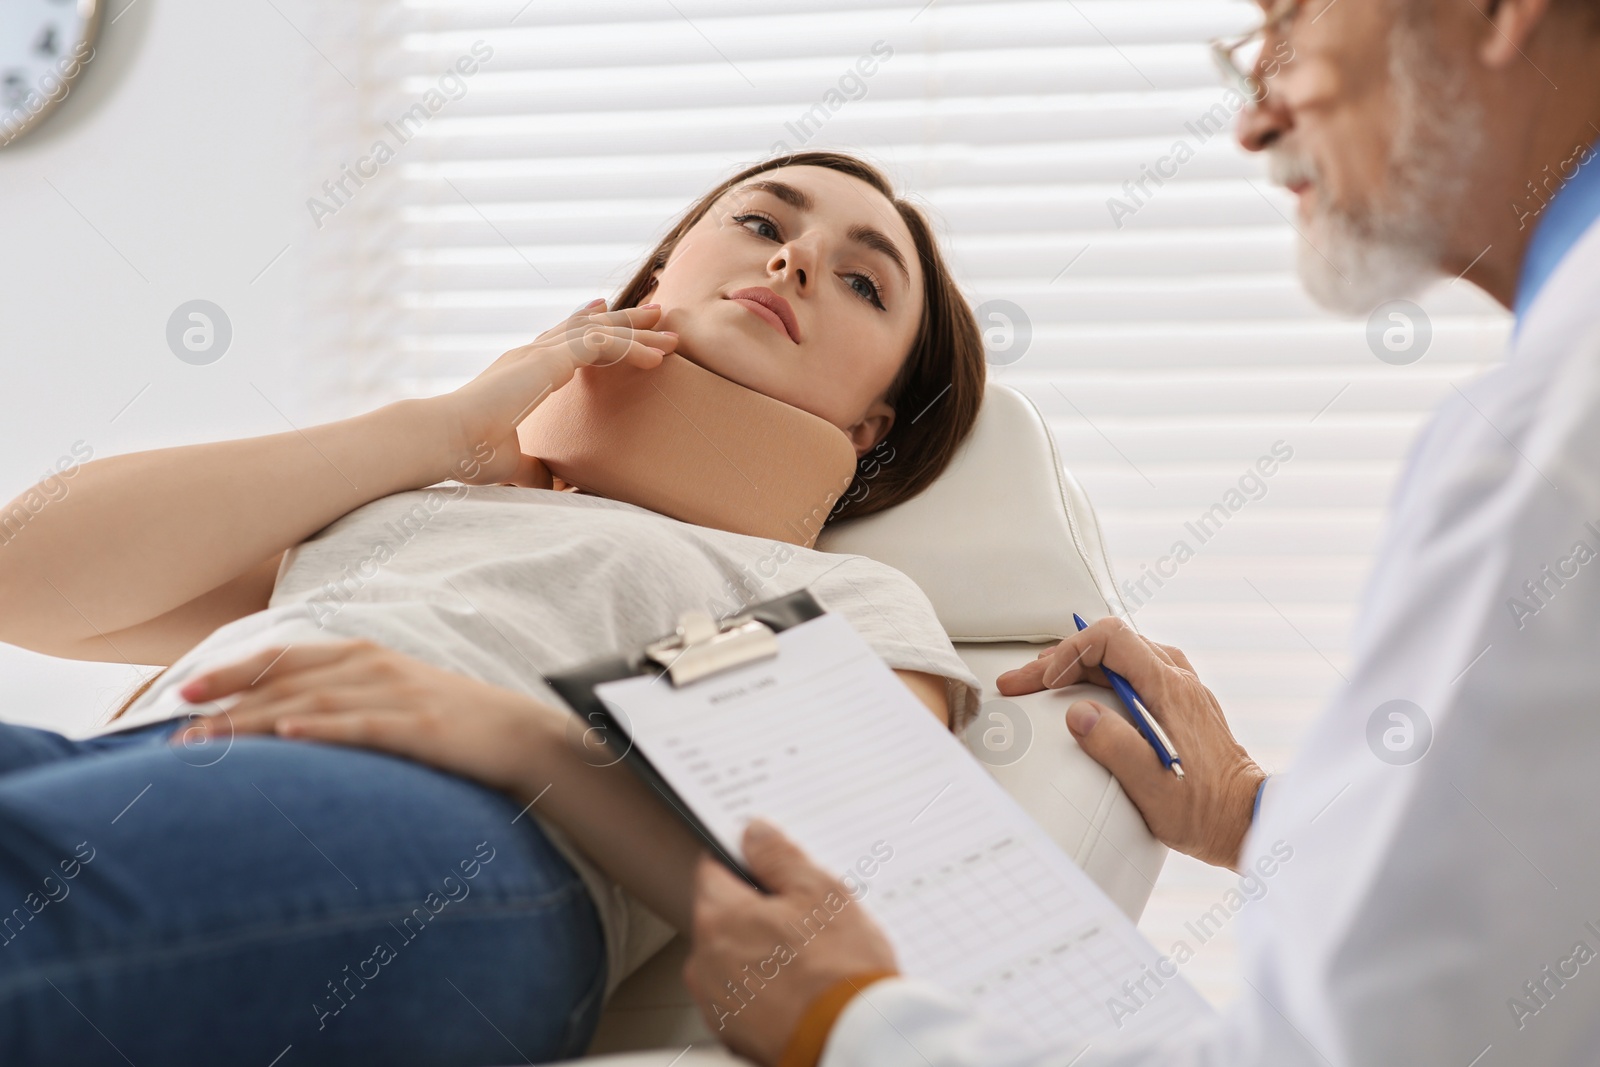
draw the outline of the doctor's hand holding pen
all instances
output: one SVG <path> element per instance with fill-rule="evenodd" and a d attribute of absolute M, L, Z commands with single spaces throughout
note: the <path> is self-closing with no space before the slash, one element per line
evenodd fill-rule
<path fill-rule="evenodd" d="M 1201 683 L 1183 651 L 1145 639 L 1120 618 L 1106 617 L 1058 643 L 1029 664 L 1000 675 L 996 683 L 1002 695 L 1019 695 L 1084 683 L 1113 687 L 1108 671 L 1125 678 L 1159 725 L 1163 740 L 1181 758 L 1182 776 L 1164 763 L 1154 746 L 1135 726 L 1100 702 L 1080 699 L 1066 710 L 1067 725 L 1083 749 L 1115 776 L 1156 837 L 1170 847 L 1214 865 L 1235 867 L 1252 820 L 1258 791 L 1267 776 L 1235 740 L 1214 694 Z"/>

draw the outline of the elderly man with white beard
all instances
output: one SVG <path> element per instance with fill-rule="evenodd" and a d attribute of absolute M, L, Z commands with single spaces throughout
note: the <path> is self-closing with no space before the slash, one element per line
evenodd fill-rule
<path fill-rule="evenodd" d="M 1480 381 L 1452 393 L 1409 455 L 1363 604 L 1349 672 L 1290 771 L 1264 788 L 1266 776 L 1231 737 L 1221 710 L 1180 651 L 1145 640 L 1116 618 L 1095 624 L 999 680 L 1006 695 L 1126 675 L 1170 734 L 1189 773 L 1177 780 L 1126 720 L 1087 700 L 1066 710 L 1070 731 L 1118 779 L 1161 841 L 1212 863 L 1247 870 L 1272 841 L 1292 841 L 1295 856 L 1240 921 L 1243 994 L 1227 1011 L 1160 1042 L 1101 1040 L 1084 1051 L 1032 1047 L 939 988 L 898 975 L 893 951 L 862 908 L 847 908 L 723 1032 L 730 1046 L 760 1063 L 833 1067 L 1197 1067 L 1575 1065 L 1600 1063 L 1600 773 L 1600 568 L 1586 566 L 1600 554 L 1600 224 L 1600 0 L 1263 0 L 1263 25 L 1249 40 L 1218 45 L 1251 97 L 1237 130 L 1245 148 L 1270 154 L 1273 176 L 1298 196 L 1301 277 L 1320 302 L 1360 315 L 1442 277 L 1466 277 L 1516 314 L 1509 358 Z M 714 995 L 750 961 L 762 958 L 819 895 L 843 889 L 772 828 L 751 828 L 747 862 L 772 893 L 763 897 L 708 860 L 700 867 L 693 952 L 684 974 L 710 1020 Z"/>

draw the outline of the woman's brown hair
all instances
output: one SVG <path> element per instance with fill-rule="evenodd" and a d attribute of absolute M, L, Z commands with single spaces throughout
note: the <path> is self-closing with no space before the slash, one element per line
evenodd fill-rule
<path fill-rule="evenodd" d="M 706 194 L 668 231 L 620 293 L 613 308 L 630 308 L 645 302 L 678 244 L 727 192 L 758 175 L 784 167 L 814 166 L 839 172 L 868 184 L 891 202 L 910 231 L 923 268 L 925 300 L 921 322 L 908 357 L 888 389 L 885 400 L 895 411 L 895 421 L 883 442 L 860 458 L 852 485 L 834 507 L 826 522 L 862 517 L 888 509 L 919 494 L 938 478 L 974 425 L 982 400 L 986 376 L 986 361 L 980 330 L 969 304 L 954 281 L 928 219 L 917 206 L 897 196 L 892 183 L 881 171 L 863 160 L 842 153 L 815 151 L 778 156 L 740 171 Z"/>

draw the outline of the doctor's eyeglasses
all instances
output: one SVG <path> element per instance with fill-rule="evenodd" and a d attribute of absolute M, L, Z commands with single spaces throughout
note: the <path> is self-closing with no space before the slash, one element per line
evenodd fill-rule
<path fill-rule="evenodd" d="M 1242 36 L 1216 39 L 1210 45 L 1213 59 L 1224 78 L 1249 99 L 1259 101 L 1264 94 L 1264 87 L 1255 72 L 1260 64 L 1263 46 L 1268 35 L 1285 31 L 1305 6 L 1308 0 L 1275 0 L 1256 29 Z M 1272 60 L 1267 76 L 1272 77 L 1288 59 L 1280 58 Z"/>

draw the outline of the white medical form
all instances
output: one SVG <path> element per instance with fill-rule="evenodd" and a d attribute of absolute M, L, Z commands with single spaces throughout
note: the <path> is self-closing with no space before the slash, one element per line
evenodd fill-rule
<path fill-rule="evenodd" d="M 725 852 L 742 864 L 739 846 L 746 823 L 758 814 L 780 827 L 821 865 L 841 876 L 887 934 L 905 975 L 933 981 L 991 1016 L 1056 1047 L 1079 1051 L 1105 1033 L 1167 1035 L 1211 1013 L 1211 1009 L 1109 899 L 925 708 L 841 616 L 825 613 L 778 633 L 779 654 L 682 686 L 644 675 L 600 683 L 592 691 L 626 728 L 640 755 Z M 1142 991 L 1131 1014 L 1125 982 Z"/>

